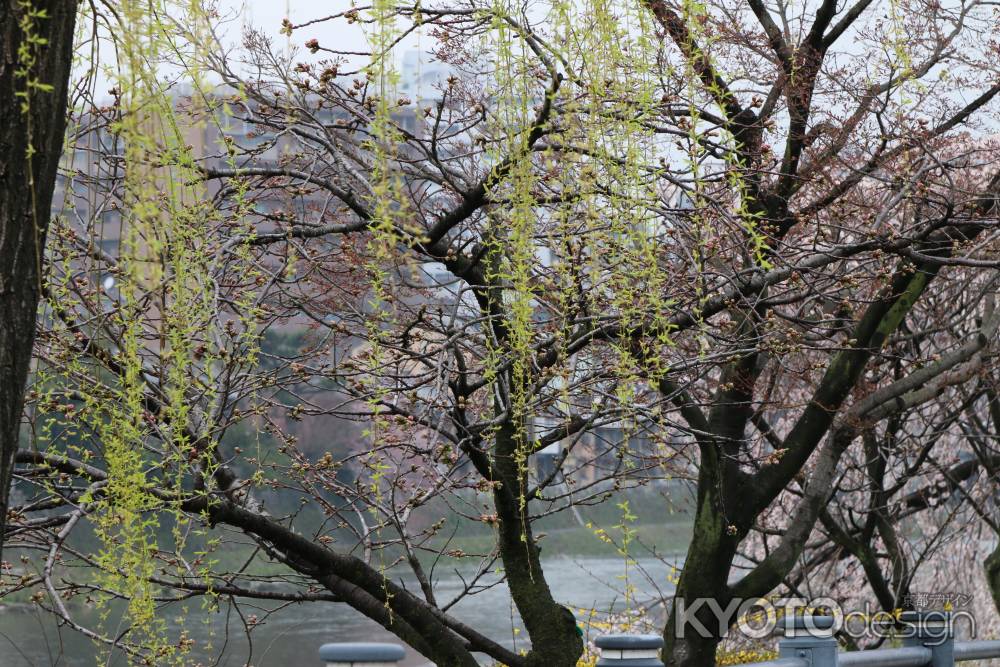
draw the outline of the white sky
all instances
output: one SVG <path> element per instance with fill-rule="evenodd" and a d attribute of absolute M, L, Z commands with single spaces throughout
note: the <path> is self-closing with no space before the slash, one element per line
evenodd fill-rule
<path fill-rule="evenodd" d="M 280 33 L 282 19 L 288 17 L 295 25 L 345 11 L 353 4 L 347 0 L 219 0 L 220 9 L 224 14 L 233 13 L 239 14 L 246 25 L 253 26 L 274 38 L 276 44 L 289 40 Z M 348 27 L 344 21 L 333 22 L 331 21 L 307 27 L 295 32 L 290 39 L 291 43 L 301 47 L 304 42 L 312 38 L 349 50 L 363 50 L 365 46 L 364 36 L 357 24 Z M 340 30 L 334 28 L 335 24 L 339 26 Z"/>
<path fill-rule="evenodd" d="M 355 4 L 347 0 L 216 0 L 220 13 L 225 20 L 219 28 L 227 47 L 235 47 L 231 54 L 238 58 L 243 29 L 250 26 L 271 38 L 274 46 L 285 51 L 294 50 L 298 60 L 309 62 L 329 57 L 328 53 L 311 54 L 303 45 L 310 39 L 317 38 L 322 46 L 350 51 L 367 51 L 367 44 L 363 27 L 358 24 L 349 25 L 343 20 L 321 22 L 295 31 L 290 38 L 281 34 L 282 19 L 286 17 L 295 25 L 345 11 Z M 401 62 L 404 52 L 429 47 L 431 39 L 411 36 L 398 45 L 395 51 L 397 63 Z M 97 96 L 102 99 L 113 84 L 103 71 L 97 78 Z M 102 43 L 102 61 L 106 64 L 114 64 L 113 49 Z"/>

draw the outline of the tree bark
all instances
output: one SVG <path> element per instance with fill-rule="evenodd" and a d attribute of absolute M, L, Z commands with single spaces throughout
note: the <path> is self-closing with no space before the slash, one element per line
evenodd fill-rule
<path fill-rule="evenodd" d="M 26 8 L 16 0 L 0 0 L 0 526 L 5 534 L 14 453 L 18 444 L 25 389 L 34 338 L 36 314 L 40 295 L 42 259 L 58 167 L 65 133 L 67 89 L 70 76 L 77 0 L 31 0 Z M 25 74 L 25 45 L 35 61 Z M 29 22 L 32 39 L 45 41 L 28 42 L 22 25 Z M 27 11 L 33 15 L 25 21 Z"/>
<path fill-rule="evenodd" d="M 739 529 L 734 534 L 721 508 L 722 500 L 718 482 L 713 475 L 701 475 L 699 479 L 698 500 L 693 534 L 664 629 L 663 661 L 670 667 L 703 667 L 715 664 L 716 650 L 726 628 L 720 628 L 718 619 L 708 604 L 708 600 L 724 610 L 731 601 L 728 579 L 739 542 L 747 532 Z M 682 614 L 681 603 L 687 612 Z"/>
<path fill-rule="evenodd" d="M 994 603 L 999 613 L 1000 611 L 1000 545 L 990 553 L 990 554 L 984 561 L 984 570 Z"/>
<path fill-rule="evenodd" d="M 533 533 L 526 500 L 522 503 L 519 495 L 526 490 L 526 473 L 516 460 L 516 440 L 513 423 L 509 419 L 497 432 L 495 464 L 501 484 L 495 487 L 494 496 L 499 521 L 498 528 L 499 549 L 512 598 L 521 616 L 533 646 L 527 656 L 527 667 L 574 667 L 583 652 L 583 641 L 576 631 L 576 622 L 572 612 L 555 601 L 543 573 L 539 549 Z"/>

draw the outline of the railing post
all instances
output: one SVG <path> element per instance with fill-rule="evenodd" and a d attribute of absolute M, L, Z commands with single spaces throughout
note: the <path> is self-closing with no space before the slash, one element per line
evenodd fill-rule
<path fill-rule="evenodd" d="M 596 638 L 595 643 L 600 650 L 600 657 L 595 667 L 663 667 L 659 654 L 660 649 L 663 645 L 663 637 L 656 635 L 620 635 L 606 635 Z"/>
<path fill-rule="evenodd" d="M 784 618 L 784 637 L 779 643 L 779 658 L 795 658 L 804 660 L 812 667 L 838 667 L 838 643 L 833 634 L 834 618 L 830 616 L 789 616 Z"/>
<path fill-rule="evenodd" d="M 389 667 L 396 667 L 397 663 L 405 657 L 405 651 L 401 646 L 385 643 L 329 643 L 321 646 L 319 650 L 319 656 L 321 660 L 325 661 L 326 667 Z"/>
<path fill-rule="evenodd" d="M 930 667 L 953 667 L 955 663 L 954 654 L 954 637 L 952 620 L 950 613 L 942 611 L 910 611 L 901 613 L 899 620 L 907 627 L 903 640 L 904 646 L 922 646 L 930 649 L 931 653 Z"/>

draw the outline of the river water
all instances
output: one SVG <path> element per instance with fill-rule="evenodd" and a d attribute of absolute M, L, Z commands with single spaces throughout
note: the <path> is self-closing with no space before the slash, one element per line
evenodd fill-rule
<path fill-rule="evenodd" d="M 220 613 L 206 614 L 195 600 L 190 606 L 185 629 L 198 648 L 195 653 L 204 664 L 231 667 L 306 667 L 319 664 L 317 648 L 325 642 L 365 641 L 388 641 L 399 643 L 395 637 L 342 603 L 313 603 L 290 606 L 268 616 L 248 602 L 240 606 L 244 615 L 255 614 L 264 619 L 252 630 L 252 645 L 246 641 L 239 615 L 224 605 Z M 97 649 L 91 641 L 70 629 L 57 627 L 52 618 L 30 607 L 10 607 L 0 612 L 0 667 L 91 667 L 97 664 Z M 557 600 L 572 608 L 581 617 L 580 610 L 617 611 L 625 609 L 625 566 L 622 558 L 557 556 L 544 561 L 543 570 Z M 501 584 L 459 602 L 452 610 L 453 615 L 493 639 L 517 650 L 526 646 L 505 585 Z M 633 605 L 655 601 L 671 593 L 670 566 L 659 561 L 643 559 L 629 569 L 628 582 L 633 591 Z M 440 603 L 453 597 L 462 585 L 458 573 L 436 581 L 435 593 Z M 420 667 L 429 663 L 408 647 L 404 667 Z M 80 622 L 95 623 L 96 613 L 86 609 L 76 609 Z M 161 616 L 168 618 L 180 615 L 180 608 L 167 608 Z M 125 665 L 124 659 L 112 659 L 102 665 Z M 205 641 L 212 641 L 212 651 L 204 649 Z M 178 621 L 172 620 L 171 629 L 179 629 Z"/>

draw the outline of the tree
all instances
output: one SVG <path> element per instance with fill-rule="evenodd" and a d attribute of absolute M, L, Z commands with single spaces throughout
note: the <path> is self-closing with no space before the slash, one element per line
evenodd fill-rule
<path fill-rule="evenodd" d="M 6 525 L 14 453 L 18 448 L 24 402 L 24 390 L 30 363 L 40 291 L 44 247 L 66 124 L 66 100 L 73 48 L 76 2 L 69 0 L 8 0 L 0 4 L 0 32 L 3 46 L 0 72 L 0 244 L 0 407 L 0 529 Z"/>
<path fill-rule="evenodd" d="M 995 453 L 988 432 L 991 358 L 996 354 L 985 343 L 991 338 L 996 321 L 992 294 L 973 296 L 973 302 L 983 298 L 986 317 L 968 322 L 979 330 L 963 333 L 939 355 L 953 370 L 926 383 L 927 373 L 911 375 L 906 392 L 878 409 L 889 417 L 861 432 L 861 447 L 844 453 L 826 505 L 819 512 L 820 526 L 783 582 L 788 591 L 801 595 L 804 590 L 823 591 L 824 595 L 856 604 L 874 600 L 883 612 L 933 604 L 940 608 L 945 601 L 928 602 L 928 594 L 953 596 L 961 607 L 955 611 L 970 612 L 989 627 L 992 612 L 973 596 L 965 577 L 982 562 L 981 531 L 993 529 L 988 509 L 996 490 Z M 939 336 L 908 333 L 906 344 L 940 345 Z M 745 555 L 752 563 L 763 558 L 759 543 Z M 772 508 L 782 514 L 792 511 L 793 504 Z M 942 576 L 950 582 L 946 590 L 941 587 Z M 928 321 L 923 332 L 935 331 Z M 764 520 L 763 527 L 782 521 Z M 868 638 L 878 645 L 884 637 Z M 983 588 L 972 585 L 971 589 L 979 594 Z M 985 574 L 989 582 L 989 557 Z M 872 405 L 867 399 L 858 405 Z"/>
<path fill-rule="evenodd" d="M 695 479 L 694 533 L 664 628 L 668 663 L 711 665 L 721 634 L 680 633 L 678 604 L 757 597 L 794 584 L 813 535 L 831 534 L 860 563 L 881 604 L 898 604 L 910 575 L 899 568 L 887 583 L 874 545 L 890 543 L 896 527 L 883 510 L 889 495 L 919 491 L 928 455 L 950 446 L 961 431 L 951 416 L 980 375 L 994 371 L 995 222 L 1000 184 L 995 146 L 984 139 L 1000 86 L 989 45 L 997 30 L 986 4 L 860 3 L 846 7 L 825 1 L 810 5 L 548 3 L 538 14 L 510 5 L 401 7 L 384 3 L 326 19 L 370 28 L 371 63 L 309 38 L 301 60 L 282 56 L 259 34 L 245 37 L 251 78 L 194 32 L 177 39 L 202 45 L 184 57 L 229 86 L 216 96 L 196 86 L 183 125 L 221 116 L 216 159 L 186 154 L 179 135 L 165 148 L 150 141 L 131 158 L 148 169 L 93 181 L 94 196 L 130 217 L 132 234 L 113 255 L 78 241 L 102 235 L 100 217 L 66 229 L 53 253 L 53 320 L 39 348 L 37 451 L 19 452 L 23 479 L 36 487 L 16 533 L 49 553 L 39 575 L 22 585 L 47 587 L 49 607 L 73 624 L 60 596 L 102 591 L 153 600 L 153 586 L 207 596 L 341 601 L 386 627 L 438 665 L 473 665 L 478 651 L 505 665 L 574 665 L 583 648 L 572 617 L 548 588 L 536 526 L 543 517 L 611 499 L 625 488 L 676 475 Z M 439 600 L 427 555 L 477 561 L 466 597 L 498 562 L 533 647 L 524 657 L 456 617 L 452 600 Z M 184 532 L 200 523 L 206 540 L 221 526 L 235 527 L 289 571 L 280 592 L 255 590 L 253 571 L 189 567 L 195 548 Z M 391 46 L 419 26 L 454 72 L 431 103 L 396 95 Z M 368 436 L 350 448 L 320 454 L 299 445 L 292 423 L 334 417 L 362 422 Z M 134 572 L 66 543 L 75 525 L 87 521 L 143 555 Z M 450 547 L 441 523 L 457 515 L 496 530 L 490 553 L 470 554 Z M 53 575 L 60 552 L 101 569 L 111 580 L 59 584 Z M 302 346 L 279 353 L 259 347 L 260 334 L 290 324 L 311 330 Z M 607 426 L 651 435 L 649 448 L 626 436 L 578 458 L 588 439 Z M 552 474 L 535 474 L 534 456 L 562 442 Z M 118 298 L 75 274 L 122 276 Z M 848 506 L 871 517 L 858 535 L 838 522 Z M 143 637 L 118 638 L 83 628 L 112 645 L 143 653 Z M 305 509 L 288 508 L 273 488 L 308 498 Z M 110 110 L 111 133 L 138 106 Z M 226 108 L 252 134 L 227 133 Z M 273 452 L 247 433 L 260 429 L 273 438 Z M 902 471 L 900 488 L 886 483 L 886 471 Z M 619 545 L 627 558 L 634 545 L 626 529 Z M 404 567 L 420 590 L 399 583 Z M 740 552 L 757 561 L 741 572 Z M 177 171 L 151 176 L 148 164 Z M 36 506 L 57 513 L 28 518 Z"/>

